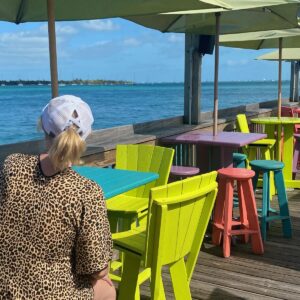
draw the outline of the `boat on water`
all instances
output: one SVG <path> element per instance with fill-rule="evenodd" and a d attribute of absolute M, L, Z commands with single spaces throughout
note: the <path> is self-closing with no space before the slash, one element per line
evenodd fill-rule
<path fill-rule="evenodd" d="M 18 86 L 25 86 L 21 83 L 19 83 Z"/>

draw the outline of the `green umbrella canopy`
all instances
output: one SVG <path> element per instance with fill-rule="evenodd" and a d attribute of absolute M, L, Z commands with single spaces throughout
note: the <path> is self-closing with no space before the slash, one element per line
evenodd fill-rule
<path fill-rule="evenodd" d="M 282 51 L 282 60 L 289 61 L 300 61 L 300 48 L 283 48 Z M 278 51 L 271 52 L 260 56 L 255 59 L 259 60 L 263 60 L 278 61 L 279 59 L 279 51 L 277 50 Z"/>
<path fill-rule="evenodd" d="M 146 14 L 155 14 L 165 12 L 169 12 L 181 10 L 212 9 L 220 8 L 231 9 L 230 5 L 221 0 L 56 0 L 55 7 L 55 20 L 57 21 L 97 19 L 101 18 L 122 17 Z M 0 7 L 0 20 L 17 23 L 37 21 L 47 21 L 47 0 L 2 0 Z"/>
<path fill-rule="evenodd" d="M 292 28 L 294 29 L 274 30 L 265 31 L 257 32 L 251 32 L 240 34 L 228 34 L 220 36 L 220 45 L 223 46 L 238 48 L 251 49 L 257 50 L 259 49 L 278 48 L 278 39 L 282 37 L 282 48 L 300 48 L 300 28 Z"/>
<path fill-rule="evenodd" d="M 226 3 L 232 7 L 232 11 L 224 11 L 222 14 L 222 9 L 218 10 L 221 12 L 220 25 L 220 34 L 238 33 L 243 32 L 289 28 L 294 28 L 299 26 L 300 10 L 300 5 L 299 0 L 275 0 L 255 1 L 247 0 L 243 1 L 231 0 L 226 0 Z M 129 17 L 128 19 L 143 26 L 159 30 L 163 32 L 179 32 L 214 35 L 215 33 L 215 13 L 207 11 L 187 10 L 185 11 L 148 16 L 141 16 Z"/>
<path fill-rule="evenodd" d="M 282 116 L 281 115 L 281 103 L 282 89 L 281 85 L 282 61 L 282 51 L 283 47 L 287 47 L 292 48 L 300 47 L 300 28 L 296 28 L 292 29 L 280 30 L 275 30 L 259 32 L 252 32 L 241 34 L 229 34 L 220 36 L 220 45 L 224 46 L 240 48 L 251 49 L 275 48 L 277 47 L 279 48 L 278 61 L 279 70 L 278 71 L 278 117 Z"/>

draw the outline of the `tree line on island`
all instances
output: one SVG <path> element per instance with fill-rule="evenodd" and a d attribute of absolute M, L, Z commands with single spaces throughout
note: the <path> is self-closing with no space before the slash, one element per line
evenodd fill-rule
<path fill-rule="evenodd" d="M 103 80 L 101 79 L 91 80 L 75 79 L 73 80 L 59 80 L 59 85 L 131 85 L 135 83 L 131 81 L 117 80 Z M 0 80 L 0 85 L 3 86 L 15 86 L 34 85 L 50 85 L 52 81 L 44 80 Z"/>

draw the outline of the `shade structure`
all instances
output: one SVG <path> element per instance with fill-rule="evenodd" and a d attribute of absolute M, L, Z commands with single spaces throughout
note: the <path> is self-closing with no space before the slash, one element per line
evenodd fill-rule
<path fill-rule="evenodd" d="M 278 48 L 278 69 L 278 117 L 282 116 L 281 115 L 281 106 L 282 102 L 281 95 L 281 89 L 282 81 L 281 77 L 282 63 L 282 51 L 283 47 L 293 47 L 295 48 L 300 47 L 300 28 L 296 28 L 292 29 L 282 30 L 277 30 L 258 32 L 252 32 L 241 34 L 236 34 L 224 35 L 220 37 L 220 44 L 224 46 L 231 47 L 250 49 L 255 49 Z"/>
<path fill-rule="evenodd" d="M 278 48 L 278 39 L 282 37 L 282 48 L 296 48 L 300 47 L 300 28 L 293 28 L 291 29 L 275 30 L 271 30 L 256 32 L 251 32 L 240 34 L 228 34 L 220 36 L 220 45 L 229 47 L 249 49 L 259 50 L 260 49 L 265 49 Z"/>
<path fill-rule="evenodd" d="M 300 61 L 300 48 L 283 48 L 282 51 L 282 60 L 287 61 Z M 255 59 L 260 60 L 278 61 L 279 59 L 279 52 L 278 50 L 260 56 Z"/>
<path fill-rule="evenodd" d="M 299 101 L 299 78 L 300 56 L 300 48 L 283 48 L 282 51 L 282 60 L 291 62 L 291 68 L 290 89 L 290 100 L 297 102 Z M 279 50 L 272 52 L 260 56 L 255 59 L 260 60 L 278 61 L 279 59 Z"/>
<path fill-rule="evenodd" d="M 153 14 L 183 10 L 211 9 L 220 8 L 230 9 L 231 7 L 226 0 L 167 0 L 57 0 L 55 3 L 54 12 L 56 21 L 85 20 L 105 18 L 118 17 Z M 47 0 L 1 0 L 0 11 L 0 20 L 18 23 L 38 21 L 48 21 L 47 6 Z"/>
<path fill-rule="evenodd" d="M 17 24 L 25 22 L 42 21 L 48 21 L 48 23 L 51 82 L 52 90 L 52 97 L 58 96 L 58 83 L 57 60 L 56 48 L 55 25 L 55 21 L 86 20 L 114 17 L 121 17 L 145 14 L 154 14 L 166 12 L 190 9 L 230 9 L 231 7 L 221 0 L 128 0 L 44 0 L 2 0 L 0 7 L 0 20 L 5 21 L 13 22 Z"/>
<path fill-rule="evenodd" d="M 226 34 L 267 30 L 281 29 L 286 28 L 296 28 L 299 24 L 300 10 L 300 5 L 299 0 L 265 1 L 254 1 L 248 0 L 242 1 L 228 0 L 225 2 L 232 6 L 232 10 L 222 13 L 225 10 L 219 9 L 221 13 L 220 25 L 220 34 Z M 140 16 L 129 17 L 128 19 L 143 26 L 159 30 L 163 32 L 193 33 L 200 34 L 215 35 L 215 13 L 208 10 L 201 11 L 193 10 L 186 10 L 186 11 L 167 13 L 158 15 Z"/>
<path fill-rule="evenodd" d="M 218 34 L 241 33 L 255 31 L 269 30 L 291 28 L 298 28 L 300 20 L 300 4 L 299 0 L 293 1 L 285 1 L 235 1 L 229 2 L 233 9 L 230 11 L 220 11 L 216 14 L 207 12 L 205 13 L 196 10 L 173 13 L 162 14 L 155 16 L 140 16 L 127 18 L 130 20 L 147 27 L 157 29 L 163 32 L 193 33 L 211 35 L 216 35 L 215 56 L 215 77 L 214 96 L 213 129 L 214 136 L 217 132 L 218 106 L 218 52 Z"/>

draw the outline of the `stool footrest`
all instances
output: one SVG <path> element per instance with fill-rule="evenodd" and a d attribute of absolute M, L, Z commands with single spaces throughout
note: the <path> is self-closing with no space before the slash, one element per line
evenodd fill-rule
<path fill-rule="evenodd" d="M 230 230 L 229 233 L 231 235 L 238 235 L 253 234 L 258 234 L 258 231 L 257 230 L 245 229 L 232 229 L 234 230 Z"/>
<path fill-rule="evenodd" d="M 266 221 L 271 222 L 269 221 L 281 220 L 288 219 L 291 217 L 287 216 L 283 216 L 275 215 L 277 216 L 272 216 L 266 217 Z"/>

